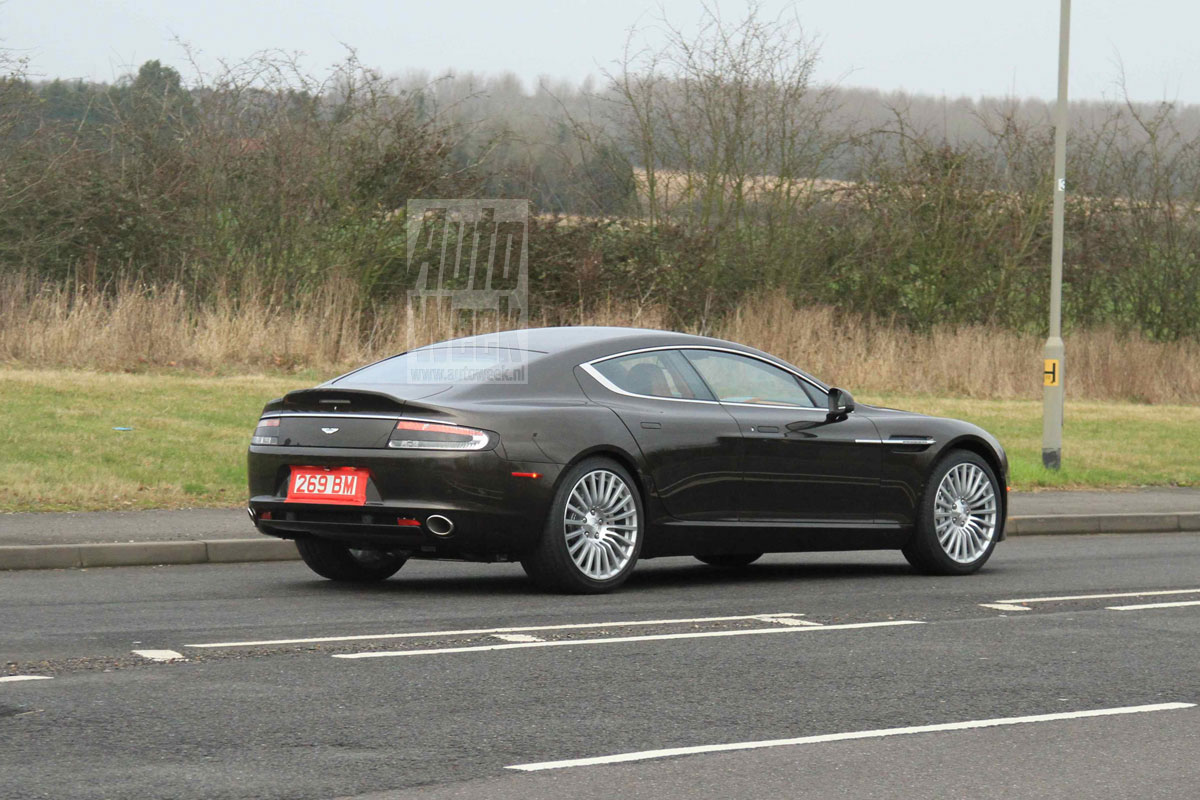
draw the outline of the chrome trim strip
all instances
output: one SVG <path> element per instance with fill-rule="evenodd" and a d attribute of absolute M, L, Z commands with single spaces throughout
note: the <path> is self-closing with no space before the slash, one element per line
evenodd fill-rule
<path fill-rule="evenodd" d="M 320 412 L 274 412 L 262 415 L 260 419 L 280 417 L 305 417 L 338 418 L 387 419 L 391 420 L 410 419 L 429 422 L 445 422 L 441 420 L 431 420 L 406 417 L 399 413 L 388 415 L 356 413 Z"/>
<path fill-rule="evenodd" d="M 340 419 L 349 418 L 423 422 L 437 424 L 481 430 L 465 424 L 444 419 L 413 417 L 401 414 L 383 415 L 324 412 L 277 412 L 261 415 L 260 419 L 292 417 L 312 417 L 328 419 Z"/>
<path fill-rule="evenodd" d="M 738 355 L 754 359 L 782 370 L 805 382 L 823 394 L 828 395 L 828 390 L 798 371 L 760 356 L 734 349 L 707 345 L 687 345 L 677 344 L 634 349 L 596 358 L 578 365 L 610 391 L 627 396 L 648 399 L 761 408 L 780 408 L 805 411 L 816 411 L 824 414 L 828 413 L 827 409 L 814 407 L 727 402 L 716 400 L 704 400 L 692 398 L 672 398 L 632 393 L 619 388 L 596 370 L 594 365 L 601 362 L 641 353 L 674 350 L 707 350 Z"/>
<path fill-rule="evenodd" d="M 863 444 L 872 444 L 902 446 L 927 446 L 935 443 L 934 438 L 901 438 L 881 439 L 867 438 L 865 439 L 856 439 L 854 443 Z"/>

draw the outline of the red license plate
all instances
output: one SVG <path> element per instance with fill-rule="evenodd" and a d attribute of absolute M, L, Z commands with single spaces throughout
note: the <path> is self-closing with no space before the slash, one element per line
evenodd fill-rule
<path fill-rule="evenodd" d="M 327 504 L 361 505 L 365 503 L 368 470 L 350 467 L 334 468 L 308 467 L 292 466 L 286 502 L 322 503 Z"/>

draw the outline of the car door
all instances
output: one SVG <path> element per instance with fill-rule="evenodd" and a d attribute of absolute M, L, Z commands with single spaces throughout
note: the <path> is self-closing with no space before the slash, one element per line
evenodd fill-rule
<path fill-rule="evenodd" d="M 881 465 L 877 431 L 870 419 L 853 414 L 829 416 L 825 391 L 797 375 L 761 358 L 724 350 L 695 348 L 682 351 L 723 406 L 737 421 L 743 437 L 742 482 L 738 518 L 747 521 L 772 521 L 870 523 L 877 513 Z"/>
<path fill-rule="evenodd" d="M 718 403 L 685 358 L 677 350 L 658 349 L 615 356 L 583 365 L 580 369 L 597 382 L 585 390 L 589 396 L 613 409 L 632 433 L 642 452 L 654 491 L 669 515 L 681 520 L 704 521 L 737 520 L 742 437 L 739 425 L 722 404 Z"/>

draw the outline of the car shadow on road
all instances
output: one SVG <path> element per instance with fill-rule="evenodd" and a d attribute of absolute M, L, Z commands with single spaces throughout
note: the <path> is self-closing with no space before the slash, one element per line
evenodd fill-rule
<path fill-rule="evenodd" d="M 839 580 L 856 581 L 903 578 L 927 580 L 905 563 L 854 562 L 852 554 L 844 561 L 809 563 L 761 563 L 739 568 L 718 568 L 682 559 L 657 560 L 639 564 L 626 584 L 616 592 L 649 592 L 706 587 L 730 587 L 794 582 Z M 405 575 L 404 569 L 393 578 L 380 583 L 360 584 L 337 583 L 316 579 L 297 582 L 296 588 L 317 593 L 395 596 L 449 597 L 552 596 L 536 587 L 523 573 L 508 566 L 501 574 L 448 574 L 444 576 L 429 573 L 418 576 Z"/>
<path fill-rule="evenodd" d="M 778 563 L 756 564 L 738 568 L 718 568 L 701 564 L 649 564 L 641 566 L 630 578 L 626 586 L 647 589 L 670 588 L 684 586 L 712 586 L 790 582 L 818 580 L 891 578 L 917 575 L 913 569 L 905 563 L 890 564 L 843 562 L 801 563 Z"/>

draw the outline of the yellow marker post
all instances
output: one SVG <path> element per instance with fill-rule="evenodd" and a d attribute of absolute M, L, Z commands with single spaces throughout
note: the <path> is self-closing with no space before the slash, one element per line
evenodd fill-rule
<path fill-rule="evenodd" d="M 1060 385 L 1061 374 L 1060 371 L 1060 363 L 1059 359 L 1044 359 L 1044 367 L 1043 372 L 1044 386 L 1049 387 L 1056 387 Z"/>

